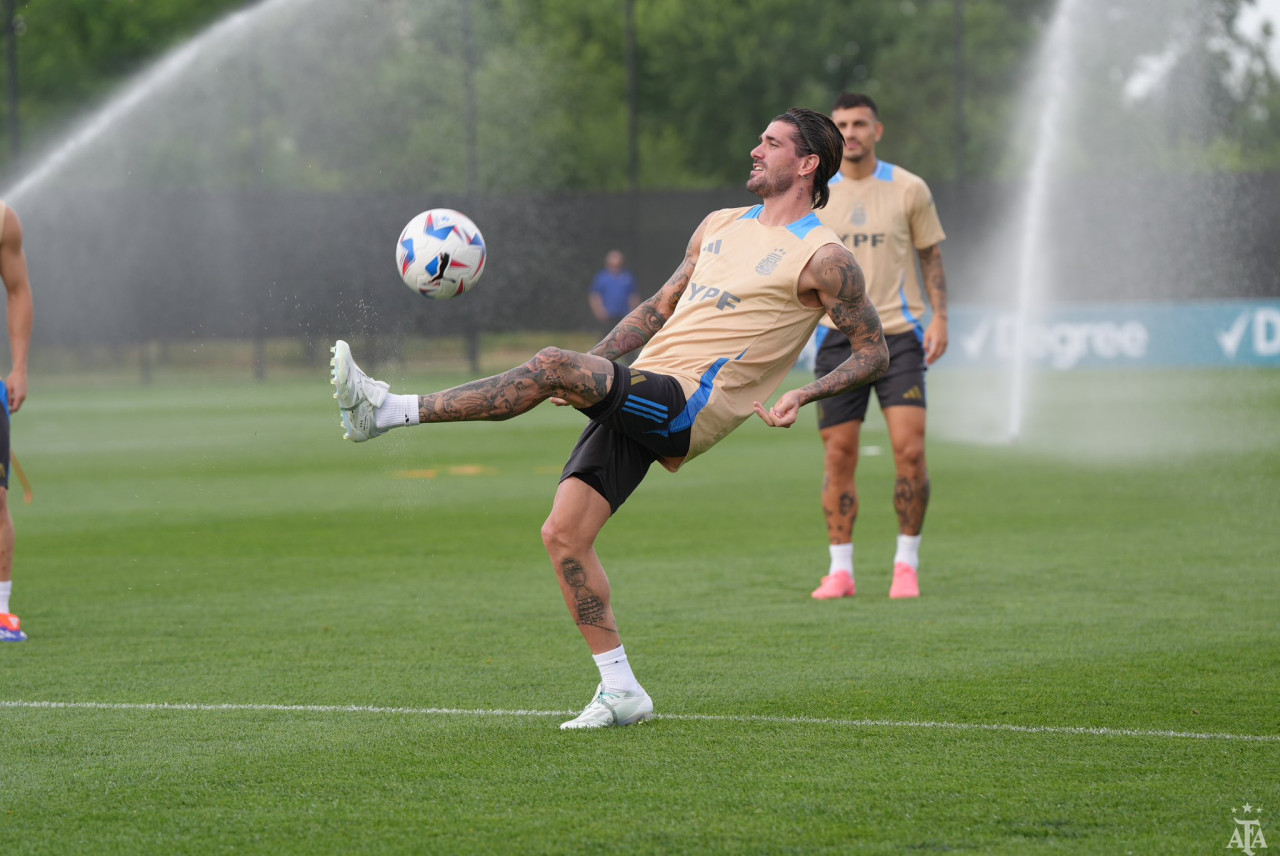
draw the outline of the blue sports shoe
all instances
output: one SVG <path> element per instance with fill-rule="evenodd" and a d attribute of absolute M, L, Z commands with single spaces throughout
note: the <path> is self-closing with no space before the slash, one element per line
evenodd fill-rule
<path fill-rule="evenodd" d="M 0 613 L 0 642 L 22 642 L 28 639 L 27 635 L 20 629 L 20 622 L 17 616 L 9 613 Z"/>

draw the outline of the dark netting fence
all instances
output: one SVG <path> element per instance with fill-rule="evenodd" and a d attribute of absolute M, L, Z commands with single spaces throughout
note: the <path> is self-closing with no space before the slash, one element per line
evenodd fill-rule
<path fill-rule="evenodd" d="M 754 204 L 755 198 L 740 188 L 717 191 L 411 198 L 384 195 L 180 192 L 51 193 L 25 202 L 22 211 L 38 311 L 37 342 L 46 345 L 124 345 L 195 340 L 294 337 L 315 345 L 339 335 L 450 336 L 521 330 L 570 331 L 595 329 L 584 294 L 607 249 L 622 248 L 645 293 L 655 291 L 678 265 L 695 226 L 713 208 Z M 1245 175 L 1121 180 L 1100 178 L 1073 183 L 1048 218 L 1048 262 L 1055 281 L 1041 291 L 1059 301 L 1172 300 L 1280 295 L 1280 246 L 1274 228 L 1280 220 L 1280 175 Z M 934 194 L 949 238 L 943 248 L 953 302 L 999 302 L 1012 293 L 1008 218 L 1016 188 L 995 182 L 935 183 Z M 475 292 L 451 301 L 427 301 L 400 285 L 394 265 L 394 243 L 405 221 L 426 207 L 452 207 L 469 214 L 482 229 L 490 251 L 485 276 Z"/>

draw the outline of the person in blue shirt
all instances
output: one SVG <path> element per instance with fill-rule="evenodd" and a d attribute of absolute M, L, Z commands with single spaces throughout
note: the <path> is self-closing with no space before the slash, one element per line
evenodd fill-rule
<path fill-rule="evenodd" d="M 625 269 L 625 260 L 622 252 L 615 249 L 608 252 L 605 257 L 604 268 L 595 275 L 589 293 L 589 303 L 592 311 L 605 333 L 611 332 L 618 322 L 630 313 L 639 303 L 634 274 Z"/>

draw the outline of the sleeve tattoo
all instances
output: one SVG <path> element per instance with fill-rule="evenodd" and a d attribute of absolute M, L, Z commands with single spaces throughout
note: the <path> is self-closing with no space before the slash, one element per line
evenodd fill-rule
<path fill-rule="evenodd" d="M 862 269 L 847 251 L 828 253 L 819 266 L 819 276 L 827 293 L 835 295 L 835 303 L 828 305 L 828 314 L 834 325 L 851 340 L 852 356 L 824 376 L 801 389 L 808 401 L 824 398 L 873 381 L 881 376 L 888 367 L 888 355 L 878 314 L 867 297 Z"/>
<path fill-rule="evenodd" d="M 659 291 L 636 307 L 609 333 L 589 353 L 613 360 L 638 349 L 647 343 L 673 313 L 690 280 L 696 259 L 694 252 L 696 241 L 690 243 L 683 262 Z M 695 233 L 695 238 L 701 233 Z"/>

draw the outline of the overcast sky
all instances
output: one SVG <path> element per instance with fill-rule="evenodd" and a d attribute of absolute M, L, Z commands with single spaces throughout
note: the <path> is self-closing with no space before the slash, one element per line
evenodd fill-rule
<path fill-rule="evenodd" d="M 1250 34 L 1256 34 L 1264 20 L 1270 21 L 1275 35 L 1271 41 L 1269 54 L 1272 70 L 1280 71 L 1280 12 L 1280 0 L 1257 0 L 1256 8 L 1245 5 L 1242 9 L 1239 24 L 1242 32 Z"/>

